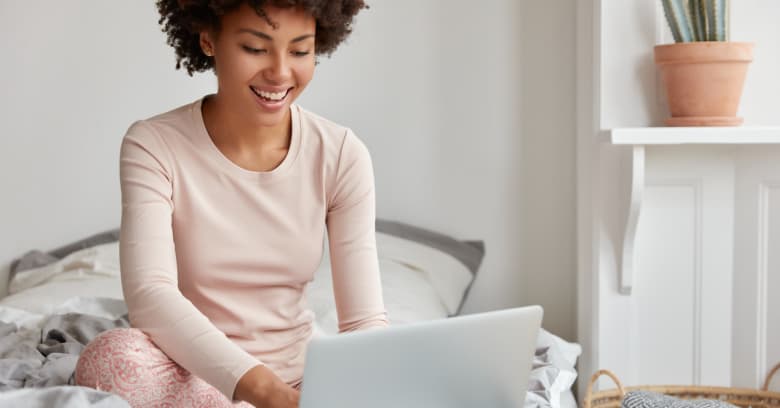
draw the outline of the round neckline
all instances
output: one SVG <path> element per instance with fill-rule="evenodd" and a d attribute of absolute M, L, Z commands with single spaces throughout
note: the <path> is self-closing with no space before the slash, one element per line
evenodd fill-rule
<path fill-rule="evenodd" d="M 291 136 L 290 145 L 287 153 L 281 163 L 271 170 L 267 171 L 256 171 L 247 169 L 240 166 L 228 158 L 215 144 L 211 138 L 205 125 L 202 112 L 202 107 L 203 101 L 210 95 L 206 95 L 198 100 L 193 104 L 192 113 L 197 128 L 196 132 L 205 148 L 205 150 L 222 169 L 228 173 L 237 177 L 268 181 L 275 179 L 288 172 L 297 158 L 301 144 L 301 132 L 300 128 L 298 107 L 294 104 L 290 104 Z"/>

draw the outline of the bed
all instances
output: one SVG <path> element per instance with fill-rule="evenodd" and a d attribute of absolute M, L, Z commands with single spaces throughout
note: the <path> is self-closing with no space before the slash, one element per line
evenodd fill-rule
<path fill-rule="evenodd" d="M 119 272 L 118 231 L 112 229 L 47 252 L 32 249 L 13 263 L 8 296 L 0 300 L 0 406 L 127 407 L 128 403 L 117 395 L 74 385 L 73 372 L 79 354 L 85 345 L 100 332 L 116 327 L 128 327 L 127 310 L 123 300 Z M 396 325 L 455 316 L 459 314 L 486 250 L 482 241 L 462 241 L 440 233 L 393 221 L 377 220 L 377 245 L 385 305 L 392 325 Z M 571 388 L 576 378 L 575 364 L 582 348 L 543 330 L 539 334 L 525 407 L 576 407 Z M 337 319 L 330 276 L 330 261 L 326 252 L 306 293 L 309 305 L 316 315 L 315 331 L 329 336 L 337 333 Z"/>

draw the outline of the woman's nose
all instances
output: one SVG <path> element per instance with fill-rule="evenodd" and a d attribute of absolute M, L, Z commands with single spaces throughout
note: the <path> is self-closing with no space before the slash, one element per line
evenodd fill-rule
<path fill-rule="evenodd" d="M 277 54 L 272 60 L 271 65 L 266 69 L 264 73 L 267 80 L 275 82 L 282 82 L 290 78 L 291 74 L 290 64 L 286 56 Z"/>

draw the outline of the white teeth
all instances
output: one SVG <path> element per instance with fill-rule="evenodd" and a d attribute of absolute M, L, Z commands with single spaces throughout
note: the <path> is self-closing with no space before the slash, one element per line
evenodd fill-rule
<path fill-rule="evenodd" d="M 262 91 L 258 89 L 253 87 L 252 89 L 259 95 L 267 99 L 277 101 L 282 99 L 286 96 L 287 92 L 288 91 L 284 91 L 276 93 Z"/>

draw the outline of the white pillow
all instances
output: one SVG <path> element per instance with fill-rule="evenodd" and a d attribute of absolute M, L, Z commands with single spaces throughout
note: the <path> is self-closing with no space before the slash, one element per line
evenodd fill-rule
<path fill-rule="evenodd" d="M 423 245 L 378 233 L 377 238 L 379 265 L 383 294 L 383 299 L 390 323 L 394 325 L 448 317 L 449 312 L 439 293 L 447 290 L 445 284 L 438 291 L 426 275 L 418 269 L 410 267 L 407 263 L 415 259 L 403 255 L 404 245 L 412 247 Z M 326 238 L 323 257 L 311 283 L 306 288 L 307 303 L 316 316 L 316 329 L 328 334 L 338 333 L 338 319 L 335 305 L 329 252 Z M 395 257 L 387 257 L 388 252 L 395 251 Z M 389 258 L 400 258 L 400 262 Z M 436 275 L 435 271 L 430 275 Z"/>
<path fill-rule="evenodd" d="M 390 260 L 379 259 L 384 305 L 391 325 L 396 325 L 426 320 L 445 318 L 449 315 L 446 308 L 441 301 L 436 291 L 427 279 L 418 271 L 414 270 Z M 306 291 L 307 303 L 316 316 L 316 325 L 326 334 L 334 334 L 338 332 L 338 318 L 335 305 L 331 272 L 329 258 L 324 257 L 323 261 L 315 274 L 314 280 L 308 285 Z"/>
<path fill-rule="evenodd" d="M 416 242 L 377 232 L 376 232 L 378 259 L 391 261 L 417 271 L 429 282 L 446 308 L 449 315 L 457 313 L 460 304 L 473 277 L 467 266 L 452 256 L 446 253 Z"/>
<path fill-rule="evenodd" d="M 26 289 L 0 299 L 0 306 L 5 306 L 45 315 L 53 313 L 57 307 L 76 297 L 98 297 L 116 299 L 124 301 L 120 277 L 91 277 L 87 278 L 64 280 L 55 279 L 34 287 Z"/>
<path fill-rule="evenodd" d="M 88 297 L 97 296 L 116 299 L 123 299 L 120 276 L 118 242 L 113 242 L 83 249 L 72 253 L 60 260 L 45 266 L 26 270 L 16 273 L 9 283 L 9 296 L 0 299 L 0 305 L 40 314 L 51 314 L 56 307 L 77 296 Z"/>
<path fill-rule="evenodd" d="M 119 262 L 119 247 L 118 242 L 112 242 L 83 249 L 72 253 L 59 261 L 40 267 L 17 272 L 8 284 L 9 295 L 50 282 L 63 281 L 82 281 L 92 279 L 96 277 L 118 277 L 120 273 Z"/>

